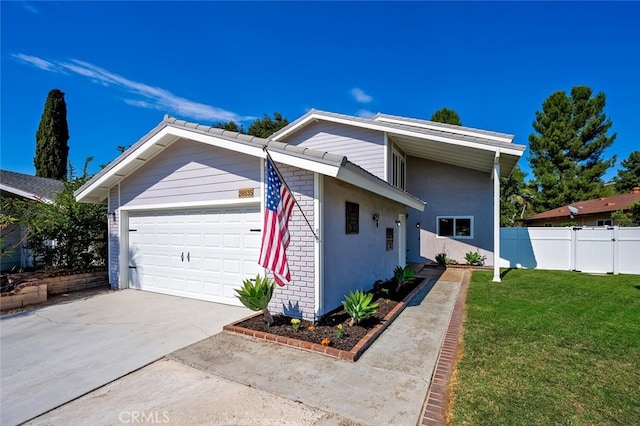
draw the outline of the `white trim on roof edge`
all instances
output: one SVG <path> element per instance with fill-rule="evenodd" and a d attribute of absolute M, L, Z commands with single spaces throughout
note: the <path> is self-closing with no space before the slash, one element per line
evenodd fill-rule
<path fill-rule="evenodd" d="M 431 140 L 440 142 L 482 150 L 495 152 L 498 147 L 475 142 L 463 141 L 454 138 L 435 135 L 426 135 L 423 133 L 406 129 L 391 128 L 382 123 L 370 121 L 366 122 L 345 118 L 326 115 L 315 112 L 299 122 L 294 124 L 289 128 L 274 136 L 273 140 L 279 141 L 285 136 L 290 134 L 307 125 L 310 121 L 321 120 L 378 131 L 405 136 Z M 500 147 L 502 153 L 517 156 L 522 156 L 523 151 L 516 148 Z M 477 134 L 479 138 L 490 139 L 485 135 Z M 513 143 L 512 142 L 497 142 L 500 143 Z M 449 128 L 446 131 L 452 132 Z M 407 126 L 410 124 L 402 124 Z"/>
<path fill-rule="evenodd" d="M 445 131 L 462 135 L 487 139 L 504 143 L 512 143 L 512 137 L 491 135 L 484 132 L 477 132 L 461 126 L 459 129 L 452 129 L 452 128 L 414 121 L 397 119 L 398 118 L 391 118 L 383 116 L 379 116 L 374 119 L 374 121 L 384 122 L 427 129 L 428 130 Z"/>
<path fill-rule="evenodd" d="M 345 166 L 340 168 L 337 178 L 341 180 L 379 195 L 420 211 L 424 211 L 426 203 L 413 197 L 408 194 L 401 191 L 381 180 L 375 181 L 365 176 L 365 171 L 360 172 L 357 166 L 349 167 Z"/>
<path fill-rule="evenodd" d="M 0 190 L 8 192 L 36 201 L 42 201 L 49 204 L 51 204 L 55 201 L 43 195 L 35 194 L 31 192 L 26 191 L 4 184 L 0 183 Z"/>

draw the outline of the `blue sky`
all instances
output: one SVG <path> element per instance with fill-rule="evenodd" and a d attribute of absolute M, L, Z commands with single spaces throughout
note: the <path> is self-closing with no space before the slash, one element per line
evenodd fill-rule
<path fill-rule="evenodd" d="M 70 161 L 79 170 L 87 157 L 94 156 L 89 171 L 94 172 L 118 156 L 117 145 L 130 146 L 160 122 L 165 113 L 206 124 L 233 119 L 247 126 L 253 118 L 278 111 L 292 121 L 312 108 L 364 117 L 377 112 L 429 119 L 433 112 L 445 106 L 457 110 L 465 126 L 515 134 L 515 143 L 527 144 L 535 114 L 549 95 L 558 90 L 570 91 L 574 85 L 586 85 L 607 95 L 606 113 L 612 120 L 617 139 L 604 156 L 618 155 L 618 163 L 640 147 L 640 4 L 636 2 L 352 2 L 65 2 L 1 1 L 1 25 L 1 151 L 1 168 L 34 175 L 35 135 L 48 91 L 56 87 L 64 92 L 68 110 Z M 528 172 L 527 150 L 519 165 Z M 614 177 L 616 169 L 611 169 L 605 177 Z"/>

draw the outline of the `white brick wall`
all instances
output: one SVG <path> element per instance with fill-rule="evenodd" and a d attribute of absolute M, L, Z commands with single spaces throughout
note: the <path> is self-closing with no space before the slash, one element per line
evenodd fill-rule
<path fill-rule="evenodd" d="M 109 282 L 112 289 L 119 289 L 119 225 L 120 213 L 118 209 L 119 207 L 119 195 L 118 186 L 111 188 L 109 194 L 109 201 L 108 212 L 116 212 L 115 220 L 111 214 L 108 218 L 108 227 L 109 237 L 108 241 L 109 249 Z"/>
<path fill-rule="evenodd" d="M 287 250 L 287 255 L 292 278 L 291 283 L 283 287 L 278 287 L 275 291 L 269 308 L 275 313 L 283 313 L 290 316 L 303 318 L 312 321 L 316 320 L 315 291 L 315 268 L 314 249 L 316 242 L 312 231 L 298 208 L 294 207 L 289 224 L 289 230 L 291 237 L 291 241 Z M 312 172 L 280 164 L 276 164 L 298 203 L 304 212 L 312 227 L 316 228 L 314 214 L 314 176 Z"/>

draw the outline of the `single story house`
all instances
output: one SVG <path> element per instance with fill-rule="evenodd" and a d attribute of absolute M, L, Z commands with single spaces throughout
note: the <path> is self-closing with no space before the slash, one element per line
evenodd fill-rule
<path fill-rule="evenodd" d="M 640 201 L 640 188 L 635 187 L 631 193 L 620 194 L 612 196 L 576 202 L 569 205 L 547 211 L 530 216 L 524 220 L 526 226 L 533 227 L 554 227 L 563 226 L 568 223 L 583 227 L 593 227 L 612 226 L 617 225 L 610 215 L 617 210 L 628 210 L 630 205 Z"/>
<path fill-rule="evenodd" d="M 64 183 L 58 180 L 40 177 L 0 169 L 0 195 L 3 200 L 7 198 L 17 198 L 23 200 L 31 200 L 35 202 L 42 202 L 53 203 L 58 193 L 64 189 Z M 19 223 L 14 223 L 0 230 L 0 238 L 2 242 L 3 248 L 13 248 L 2 255 L 0 259 L 0 270 L 6 271 L 33 266 L 33 259 L 30 251 L 26 248 L 24 227 Z"/>
<path fill-rule="evenodd" d="M 265 147 L 270 154 L 298 202 L 289 224 L 291 242 L 287 251 L 292 278 L 291 284 L 276 290 L 271 306 L 272 310 L 313 320 L 338 306 L 348 290 L 371 288 L 376 279 L 390 278 L 394 267 L 412 262 L 426 263 L 442 250 L 461 260 L 468 251 L 480 251 L 492 265 L 495 252 L 499 251 L 499 177 L 509 175 L 525 148 L 512 143 L 511 135 L 381 114 L 369 119 L 312 110 L 266 140 L 168 117 L 78 190 L 75 197 L 82 202 L 107 203 L 109 214 L 109 279 L 114 288 L 127 287 L 238 305 L 234 292 L 244 280 L 264 271 L 258 264 L 264 206 Z M 496 265 L 494 279 L 499 280 L 499 271 Z"/>

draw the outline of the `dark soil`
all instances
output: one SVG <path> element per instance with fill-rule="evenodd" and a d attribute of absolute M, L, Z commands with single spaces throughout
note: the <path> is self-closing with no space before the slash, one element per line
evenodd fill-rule
<path fill-rule="evenodd" d="M 374 294 L 373 300 L 379 305 L 374 316 L 354 326 L 348 326 L 350 318 L 341 306 L 326 314 L 315 324 L 305 320 L 300 320 L 300 326 L 298 330 L 294 329 L 291 322 L 293 317 L 278 314 L 273 316 L 274 323 L 268 328 L 263 315 L 256 315 L 235 325 L 248 329 L 320 344 L 326 338 L 330 340 L 329 346 L 341 350 L 349 351 L 373 328 L 380 323 L 391 310 L 423 281 L 420 277 L 396 292 L 395 290 L 396 284 L 392 281 L 382 282 L 378 281 L 370 292 Z M 343 332 L 341 339 L 337 337 L 338 324 L 342 324 Z"/>

